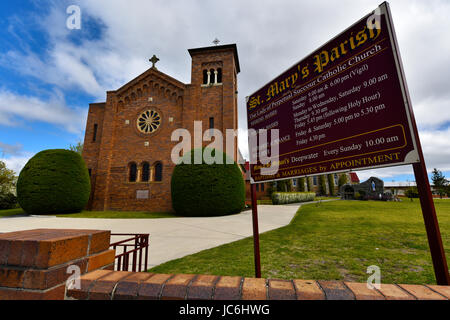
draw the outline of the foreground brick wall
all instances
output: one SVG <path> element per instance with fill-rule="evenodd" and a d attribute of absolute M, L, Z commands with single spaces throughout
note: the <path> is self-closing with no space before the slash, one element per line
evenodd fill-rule
<path fill-rule="evenodd" d="M 450 286 L 422 285 L 405 285 L 383 284 L 379 290 L 369 290 L 364 283 L 355 283 L 335 281 L 316 281 L 242 278 L 244 277 L 183 274 L 160 274 L 113 271 L 115 254 L 114 250 L 109 250 L 110 242 L 110 231 L 86 230 L 66 230 L 38 229 L 0 234 L 0 300 L 58 300 L 67 299 L 112 300 L 129 299 L 154 300 L 276 300 L 450 300 Z M 66 280 L 72 275 L 67 273 L 68 266 L 79 266 L 81 275 L 80 288 L 66 290 Z"/>
<path fill-rule="evenodd" d="M 365 283 L 354 283 L 335 281 L 281 280 L 273 279 L 262 279 L 222 276 L 182 274 L 157 274 L 145 273 L 117 272 L 106 270 L 98 270 L 85 275 L 81 279 L 81 288 L 68 290 L 67 294 L 68 298 L 84 300 L 121 300 L 125 299 L 140 300 L 446 300 L 450 299 L 450 286 L 422 285 L 405 285 L 383 284 L 379 290 L 368 289 Z"/>
<path fill-rule="evenodd" d="M 95 270 L 105 268 L 113 270 L 115 254 L 114 250 L 108 250 L 110 245 L 110 231 L 84 230 L 65 230 L 38 229 L 0 234 L 0 300 L 63 300 L 65 293 L 65 282 L 72 275 L 67 273 L 68 267 L 74 265 L 79 267 L 82 275 Z"/>

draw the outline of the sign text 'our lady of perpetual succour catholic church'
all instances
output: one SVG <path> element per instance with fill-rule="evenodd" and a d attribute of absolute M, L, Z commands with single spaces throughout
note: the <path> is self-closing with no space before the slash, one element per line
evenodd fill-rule
<path fill-rule="evenodd" d="M 279 138 L 270 143 L 262 141 L 255 145 L 250 144 L 251 174 L 254 182 L 275 180 L 320 174 L 415 163 L 419 161 L 414 131 L 412 127 L 412 112 L 407 102 L 407 92 L 393 27 L 386 2 L 372 12 L 254 93 L 247 100 L 247 114 L 249 131 L 279 129 Z M 261 148 L 267 148 L 269 155 L 274 144 L 278 144 L 278 159 L 263 163 L 256 160 Z M 276 160 L 277 171 L 269 175 L 261 173 L 261 169 L 271 167 Z"/>

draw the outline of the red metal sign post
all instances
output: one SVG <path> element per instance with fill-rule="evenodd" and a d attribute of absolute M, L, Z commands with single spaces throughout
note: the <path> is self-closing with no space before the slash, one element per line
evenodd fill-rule
<path fill-rule="evenodd" d="M 435 274 L 436 281 L 438 285 L 450 285 L 450 277 L 441 235 L 433 199 L 430 186 L 425 162 L 419 137 L 408 88 L 400 55 L 396 51 L 397 62 L 399 77 L 404 88 L 403 88 L 411 119 L 411 125 L 414 135 L 419 162 L 412 164 L 419 195 L 423 217 Z M 391 14 L 388 3 L 383 3 L 386 7 L 386 14 L 389 22 L 388 27 L 394 42 L 394 51 L 398 50 L 398 46 Z"/>
<path fill-rule="evenodd" d="M 425 165 L 423 161 L 419 163 L 413 164 L 414 172 L 419 194 L 421 206 L 431 254 L 437 285 L 450 285 L 450 278 L 444 249 L 432 196 Z"/>
<path fill-rule="evenodd" d="M 255 275 L 256 278 L 261 278 L 261 274 L 260 253 L 259 237 L 258 214 L 257 207 L 256 188 L 256 184 L 251 184 L 251 194 L 252 214 L 253 228 L 254 250 Z"/>

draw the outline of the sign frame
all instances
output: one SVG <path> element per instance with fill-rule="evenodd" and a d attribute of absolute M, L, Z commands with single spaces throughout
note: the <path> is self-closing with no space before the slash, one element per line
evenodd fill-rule
<path fill-rule="evenodd" d="M 252 211 L 254 244 L 255 274 L 257 278 L 261 277 L 258 221 L 256 191 L 256 184 L 302 177 L 307 177 L 324 174 L 329 174 L 355 171 L 412 164 L 413 169 L 418 188 L 420 201 L 431 255 L 437 284 L 440 285 L 450 285 L 450 277 L 449 273 L 435 208 L 419 136 L 410 98 L 396 36 L 389 5 L 386 1 L 381 4 L 370 14 L 365 16 L 330 40 L 318 48 L 322 48 L 346 32 L 359 23 L 376 13 L 385 15 L 390 43 L 394 59 L 397 77 L 399 82 L 413 146 L 413 150 L 408 153 L 408 157 L 414 151 L 413 158 L 406 162 L 406 156 L 403 162 L 344 170 L 320 172 L 315 174 L 288 176 L 276 179 L 271 179 L 255 181 L 252 174 L 250 176 L 252 204 Z M 294 67 L 298 62 L 291 67 L 273 79 L 276 79 Z M 269 84 L 270 82 L 254 92 L 256 93 Z M 317 49 L 305 57 L 310 57 Z M 253 165 L 250 166 L 251 174 L 253 171 Z M 249 152 L 252 152 L 250 145 Z"/>
<path fill-rule="evenodd" d="M 360 167 L 342 168 L 311 173 L 287 175 L 280 177 L 271 177 L 255 180 L 254 169 L 255 163 L 251 164 L 250 169 L 251 183 L 269 182 L 283 180 L 291 178 L 308 177 L 324 174 L 330 174 L 354 171 L 358 171 L 404 165 L 408 164 L 412 164 L 420 161 L 415 137 L 416 133 L 413 129 L 414 125 L 412 109 L 408 103 L 408 93 L 405 84 L 397 42 L 393 33 L 392 22 L 388 13 L 388 4 L 385 2 L 375 10 L 365 16 L 312 52 L 304 58 L 290 67 L 257 90 L 247 98 L 247 116 L 250 115 L 248 102 L 248 98 L 257 94 L 263 89 L 278 79 L 294 69 L 298 65 L 306 63 L 308 58 L 312 57 L 322 49 L 327 48 L 331 43 L 349 32 L 359 24 L 366 23 L 368 19 L 377 15 L 385 15 L 386 25 L 385 29 L 388 35 L 378 42 L 389 41 L 389 47 L 384 48 L 392 51 L 394 65 L 392 67 L 392 75 L 396 77 L 392 79 L 399 87 L 402 93 L 403 112 L 405 113 L 405 123 L 397 123 L 408 128 L 402 128 L 403 135 L 405 136 L 405 142 L 409 142 L 412 148 L 402 161 L 393 163 L 359 166 Z M 320 73 L 301 83 L 302 88 L 313 82 L 327 72 L 332 71 L 349 60 L 376 45 L 376 43 L 351 55 L 349 58 L 338 63 Z M 370 134 L 377 130 L 388 129 L 394 126 L 389 126 L 386 128 L 379 128 L 373 131 L 361 132 L 353 136 L 347 136 L 342 139 L 327 142 L 324 144 L 334 144 L 342 140 L 351 139 L 357 136 L 362 136 Z M 331 162 L 346 158 L 355 158 L 352 160 L 360 160 L 356 157 L 365 155 L 361 152 L 360 154 L 354 154 L 345 157 L 325 159 L 316 163 L 322 164 Z M 297 154 L 304 150 L 320 147 L 317 143 L 310 146 L 301 148 L 297 147 L 293 150 L 281 155 L 293 154 Z M 271 106 L 271 104 L 284 98 L 286 94 L 281 94 L 269 103 L 263 104 L 259 108 Z M 367 146 L 368 150 L 365 154 L 380 154 L 383 150 L 373 150 Z M 307 162 L 290 168 L 305 167 L 316 164 Z M 299 94 L 295 94 L 296 97 L 306 96 L 307 90 Z M 337 75 L 334 75 L 323 82 L 324 84 Z M 287 170 L 288 168 L 283 168 L 279 170 Z M 405 133 L 409 136 L 407 140 Z M 249 151 L 252 153 L 251 145 Z M 397 150 L 403 148 L 395 147 Z M 348 69 L 354 68 L 351 65 Z M 248 119 L 250 129 L 251 129 L 250 122 Z"/>

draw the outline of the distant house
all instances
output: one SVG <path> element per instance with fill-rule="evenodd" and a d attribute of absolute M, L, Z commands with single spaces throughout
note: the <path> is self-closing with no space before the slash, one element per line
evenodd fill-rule
<path fill-rule="evenodd" d="M 385 187 L 386 191 L 388 191 L 394 196 L 405 196 L 405 191 L 411 187 L 417 187 L 417 186 L 416 182 L 407 181 L 405 182 L 396 182 L 392 181 L 394 182 L 385 182 Z"/>
<path fill-rule="evenodd" d="M 361 183 L 357 184 L 351 184 L 349 183 L 341 186 L 340 191 L 341 197 L 344 199 L 353 199 L 357 198 L 356 194 L 358 194 L 364 197 L 373 198 L 381 198 L 384 193 L 384 183 L 381 179 L 374 177 L 370 177 L 369 179 Z"/>
<path fill-rule="evenodd" d="M 350 183 L 352 184 L 356 184 L 360 183 L 359 177 L 358 177 L 357 173 L 353 172 L 352 172 L 348 173 L 348 174 L 350 178 Z"/>

